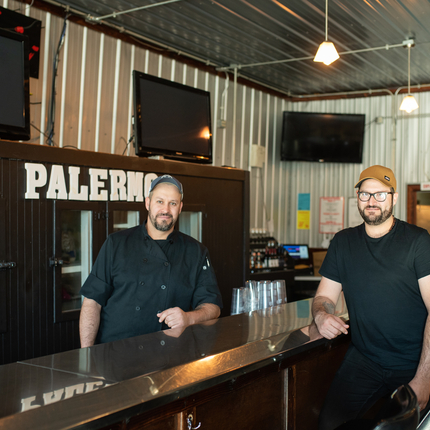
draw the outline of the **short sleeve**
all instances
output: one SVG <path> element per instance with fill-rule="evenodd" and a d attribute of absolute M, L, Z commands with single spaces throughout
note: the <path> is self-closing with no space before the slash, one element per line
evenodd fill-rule
<path fill-rule="evenodd" d="M 218 286 L 215 273 L 207 250 L 206 249 L 200 261 L 200 265 L 196 287 L 193 296 L 192 305 L 193 309 L 204 303 L 209 303 L 214 304 L 222 308 L 222 298 Z"/>
<path fill-rule="evenodd" d="M 110 258 L 111 254 L 111 247 L 110 238 L 108 238 L 103 245 L 100 251 L 90 274 L 83 285 L 80 293 L 85 297 L 94 300 L 102 306 L 105 306 L 107 301 L 113 292 L 113 287 L 111 281 L 110 269 L 112 267 Z"/>
<path fill-rule="evenodd" d="M 426 276 L 430 275 L 430 236 L 427 231 L 423 231 L 418 238 L 417 241 L 414 264 L 417 277 L 418 280 Z"/>
<path fill-rule="evenodd" d="M 337 260 L 337 256 L 339 243 L 339 239 L 338 235 L 335 235 L 330 244 L 326 255 L 323 261 L 321 268 L 319 269 L 319 273 L 326 278 L 341 283 L 341 279 L 338 268 Z"/>

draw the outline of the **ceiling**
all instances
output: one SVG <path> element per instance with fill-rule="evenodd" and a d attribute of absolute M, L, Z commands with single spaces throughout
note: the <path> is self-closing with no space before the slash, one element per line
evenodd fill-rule
<path fill-rule="evenodd" d="M 403 47 L 386 49 L 386 45 L 400 45 L 412 35 L 416 44 L 411 50 L 411 86 L 430 83 L 430 0 L 330 0 L 328 4 L 328 40 L 332 41 L 341 55 L 340 59 L 328 66 L 311 61 L 318 47 L 325 37 L 325 0 L 56 0 L 56 4 L 69 5 L 73 11 L 85 14 L 89 20 L 138 7 L 152 5 L 148 8 L 104 18 L 103 22 L 122 28 L 157 44 L 191 56 L 217 68 L 239 65 L 238 74 L 266 86 L 293 96 L 320 93 L 334 93 L 387 88 L 393 91 L 408 84 L 408 49 Z M 303 58 L 303 60 L 248 67 L 244 66 L 249 64 Z M 385 48 L 365 52 L 345 53 L 369 48 Z"/>

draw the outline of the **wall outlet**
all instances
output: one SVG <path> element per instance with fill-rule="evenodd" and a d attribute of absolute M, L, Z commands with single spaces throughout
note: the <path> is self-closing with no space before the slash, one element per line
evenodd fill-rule
<path fill-rule="evenodd" d="M 265 161 L 266 147 L 254 144 L 251 146 L 250 165 L 252 167 L 263 167 L 263 164 Z"/>
<path fill-rule="evenodd" d="M 225 127 L 226 129 L 226 120 L 220 119 L 218 121 L 218 128 L 224 129 Z"/>

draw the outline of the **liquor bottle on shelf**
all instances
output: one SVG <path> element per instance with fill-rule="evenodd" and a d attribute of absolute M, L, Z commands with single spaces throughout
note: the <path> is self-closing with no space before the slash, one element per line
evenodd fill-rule
<path fill-rule="evenodd" d="M 250 268 L 251 270 L 256 268 L 257 266 L 257 253 L 254 251 L 250 251 Z"/>
<path fill-rule="evenodd" d="M 256 265 L 255 264 L 256 269 L 260 269 L 264 266 L 263 265 L 261 257 L 261 253 L 259 252 L 257 252 Z"/>
<path fill-rule="evenodd" d="M 279 245 L 277 241 L 267 230 L 256 228 L 250 229 L 250 243 L 249 266 L 252 271 L 266 270 L 268 269 L 277 270 L 281 270 L 287 266 L 286 263 L 287 253 L 283 247 Z"/>

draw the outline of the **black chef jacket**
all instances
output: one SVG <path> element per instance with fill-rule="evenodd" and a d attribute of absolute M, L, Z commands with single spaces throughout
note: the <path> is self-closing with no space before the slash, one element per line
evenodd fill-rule
<path fill-rule="evenodd" d="M 169 236 L 165 254 L 160 247 L 147 233 L 146 223 L 136 227 L 111 234 L 102 247 L 92 270 L 80 291 L 83 296 L 94 300 L 102 306 L 99 329 L 96 343 L 103 343 L 158 331 L 169 327 L 158 322 L 157 313 L 173 307 L 179 307 L 186 312 L 196 308 L 199 304 L 210 303 L 222 307 L 222 302 L 214 271 L 211 264 L 207 248 L 193 238 L 178 231 L 173 231 Z"/>

